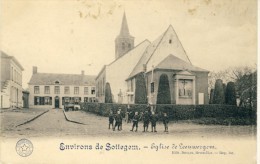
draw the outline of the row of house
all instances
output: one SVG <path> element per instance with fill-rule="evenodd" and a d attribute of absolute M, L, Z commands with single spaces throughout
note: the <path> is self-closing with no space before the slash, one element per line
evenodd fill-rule
<path fill-rule="evenodd" d="M 115 41 L 115 60 L 101 69 L 97 76 L 85 75 L 84 71 L 79 74 L 65 74 L 43 73 L 38 72 L 37 67 L 33 67 L 32 76 L 28 84 L 28 92 L 24 92 L 24 96 L 22 96 L 22 74 L 23 68 L 19 62 L 13 57 L 1 52 L 1 108 L 22 107 L 22 99 L 29 98 L 29 106 L 35 108 L 49 107 L 56 108 L 61 108 L 65 102 L 77 103 L 80 102 L 105 102 L 105 87 L 108 82 L 110 85 L 114 103 L 122 103 L 133 104 L 135 99 L 136 81 L 137 76 L 141 74 L 145 78 L 147 97 L 149 104 L 156 104 L 160 78 L 163 76 L 167 78 L 169 84 L 171 104 L 208 104 L 208 75 L 209 71 L 195 66 L 192 64 L 179 39 L 175 31 L 171 25 L 158 38 L 153 41 L 145 40 L 135 46 L 134 41 L 135 38 L 130 34 L 125 13 L 124 13 L 120 32 Z"/>

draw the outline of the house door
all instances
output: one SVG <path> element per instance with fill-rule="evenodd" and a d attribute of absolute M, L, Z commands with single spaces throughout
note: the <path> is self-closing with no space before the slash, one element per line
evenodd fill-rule
<path fill-rule="evenodd" d="M 59 108 L 59 97 L 57 95 L 55 98 L 55 108 Z"/>

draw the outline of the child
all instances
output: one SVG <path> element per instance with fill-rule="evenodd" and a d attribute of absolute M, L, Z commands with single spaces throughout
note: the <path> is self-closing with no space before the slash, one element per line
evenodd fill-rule
<path fill-rule="evenodd" d="M 148 111 L 145 111 L 144 115 L 143 116 L 143 128 L 144 128 L 143 132 L 147 131 L 145 132 L 147 132 L 149 124 L 149 121 L 150 117 Z"/>
<path fill-rule="evenodd" d="M 114 129 L 113 130 L 115 131 L 116 126 L 120 132 L 122 125 L 122 114 L 121 116 L 120 111 L 118 111 L 115 117 L 116 122 L 115 123 Z"/>
<path fill-rule="evenodd" d="M 113 111 L 110 111 L 109 118 L 109 128 L 110 130 L 110 125 L 112 125 L 112 129 L 114 129 L 114 116 Z"/>
<path fill-rule="evenodd" d="M 133 118 L 133 123 L 132 130 L 129 131 L 133 131 L 134 127 L 136 127 L 135 133 L 136 132 L 137 132 L 138 127 L 138 123 L 140 116 L 138 116 L 138 112 L 135 112 L 135 114 Z"/>
<path fill-rule="evenodd" d="M 165 132 L 168 132 L 168 125 L 169 119 L 166 112 L 165 114 L 164 112 L 163 118 L 162 118 L 165 129 L 164 133 Z"/>
<path fill-rule="evenodd" d="M 156 116 L 154 112 L 153 111 L 150 119 L 152 126 L 152 131 L 150 132 L 157 132 L 156 129 L 157 116 Z"/>

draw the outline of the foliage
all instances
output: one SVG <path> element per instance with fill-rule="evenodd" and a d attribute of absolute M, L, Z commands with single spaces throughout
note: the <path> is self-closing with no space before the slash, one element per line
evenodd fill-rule
<path fill-rule="evenodd" d="M 225 100 L 226 104 L 231 105 L 236 105 L 236 98 L 235 83 L 233 82 L 228 82 L 226 89 Z"/>
<path fill-rule="evenodd" d="M 157 104 L 171 104 L 171 99 L 170 90 L 168 76 L 166 74 L 162 74 L 160 77 L 158 90 L 157 99 Z"/>
<path fill-rule="evenodd" d="M 210 97 L 209 104 L 213 104 L 214 94 L 214 89 L 211 89 L 210 92 Z"/>
<path fill-rule="evenodd" d="M 135 103 L 138 104 L 147 104 L 147 93 L 145 79 L 143 74 L 141 73 L 137 75 L 136 78 L 135 83 L 136 83 L 135 87 L 136 85 L 135 90 Z"/>
<path fill-rule="evenodd" d="M 112 103 L 112 95 L 110 85 L 109 83 L 106 83 L 105 88 L 105 103 Z"/>
<path fill-rule="evenodd" d="M 222 81 L 221 79 L 217 79 L 215 85 L 213 100 L 213 104 L 224 104 L 225 100 L 223 85 Z"/>

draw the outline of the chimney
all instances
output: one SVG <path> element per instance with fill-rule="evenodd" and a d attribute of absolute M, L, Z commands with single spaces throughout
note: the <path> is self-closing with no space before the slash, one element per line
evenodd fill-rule
<path fill-rule="evenodd" d="M 33 74 L 37 74 L 37 67 L 35 66 L 33 66 Z"/>
<path fill-rule="evenodd" d="M 81 75 L 85 75 L 85 71 L 83 69 L 81 72 Z"/>

